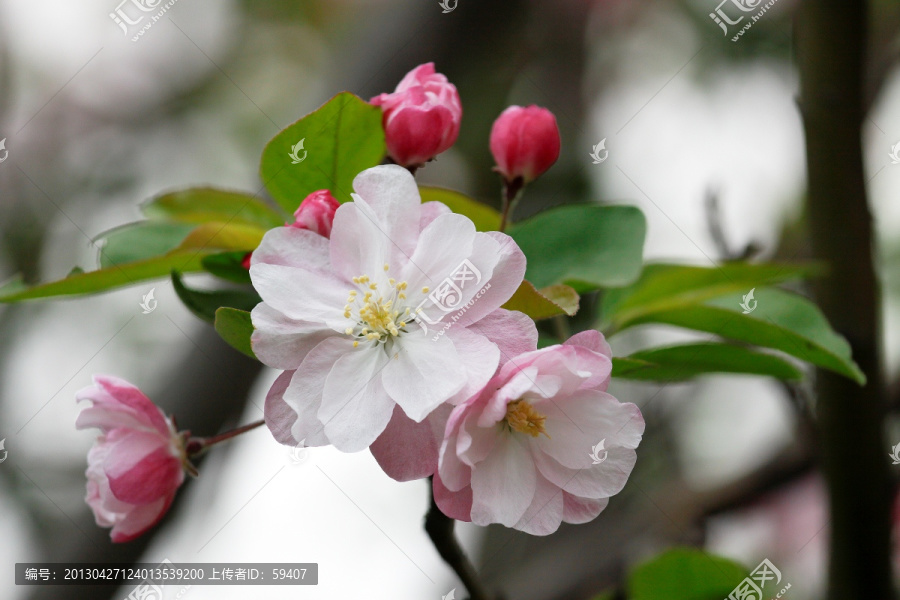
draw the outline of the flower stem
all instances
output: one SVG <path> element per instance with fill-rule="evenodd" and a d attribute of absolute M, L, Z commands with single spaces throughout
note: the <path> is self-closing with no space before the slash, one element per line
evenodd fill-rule
<path fill-rule="evenodd" d="M 265 420 L 259 420 L 251 423 L 217 435 L 205 438 L 199 438 L 193 437 L 188 440 L 186 450 L 188 457 L 194 457 L 205 453 L 210 447 L 228 440 L 259 427 L 265 424 Z"/>
<path fill-rule="evenodd" d="M 499 231 L 503 232 L 511 220 L 513 212 L 521 197 L 524 186 L 524 180 L 521 176 L 510 181 L 504 180 L 502 200 L 502 216 Z"/>
<path fill-rule="evenodd" d="M 438 552 L 445 562 L 453 569 L 468 591 L 471 600 L 492 600 L 492 596 L 487 592 L 474 567 L 461 546 L 454 533 L 455 520 L 448 517 L 438 508 L 433 495 L 433 488 L 431 488 L 431 502 L 429 510 L 425 518 L 425 529 Z M 428 478 L 431 485 L 432 478 Z"/>

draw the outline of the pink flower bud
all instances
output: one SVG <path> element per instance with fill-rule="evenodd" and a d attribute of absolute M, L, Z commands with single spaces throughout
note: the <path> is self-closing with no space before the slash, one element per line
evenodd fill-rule
<path fill-rule="evenodd" d="M 532 105 L 527 107 L 511 106 L 504 110 L 494 123 L 490 137 L 490 148 L 497 165 L 496 170 L 501 173 L 508 182 L 520 177 L 527 183 L 537 178 L 555 163 L 560 153 L 560 136 L 555 116 L 547 109 Z"/>
<path fill-rule="evenodd" d="M 173 422 L 137 388 L 124 380 L 107 376 L 94 376 L 94 385 L 76 393 L 76 400 L 91 400 L 92 406 L 79 413 L 76 423 L 78 429 L 97 427 L 102 431 L 88 455 L 86 502 L 93 511 L 97 525 L 111 528 L 112 542 L 125 542 L 135 539 L 158 522 L 168 509 L 184 479 L 184 470 L 189 467 L 184 448 L 184 437 L 177 432 Z"/>
<path fill-rule="evenodd" d="M 327 188 L 309 194 L 302 202 L 294 214 L 295 222 L 287 225 L 297 228 L 310 230 L 326 238 L 330 237 L 332 226 L 336 211 L 340 205 Z"/>
<path fill-rule="evenodd" d="M 455 86 L 442 74 L 436 73 L 434 63 L 427 63 L 417 67 L 408 73 L 398 85 L 394 93 L 380 95 L 371 99 L 371 104 L 383 107 L 383 124 L 389 156 L 398 164 L 407 167 L 422 164 L 451 147 L 458 137 L 462 113 L 461 101 Z"/>

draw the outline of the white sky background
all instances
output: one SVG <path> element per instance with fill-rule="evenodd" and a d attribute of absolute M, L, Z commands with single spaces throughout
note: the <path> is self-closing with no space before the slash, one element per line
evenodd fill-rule
<path fill-rule="evenodd" d="M 137 43 L 129 42 L 108 16 L 114 1 L 4 0 L 0 5 L 1 34 L 11 49 L 16 92 L 12 128 L 17 131 L 77 72 L 69 85 L 17 136 L 1 131 L 12 157 L 28 172 L 27 147 L 53 112 L 53 102 L 68 102 L 131 119 L 201 76 L 211 76 L 220 101 L 145 132 L 138 145 L 126 149 L 141 178 L 115 203 L 98 213 L 92 198 L 66 198 L 66 213 L 89 235 L 138 218 L 136 202 L 164 189 L 206 183 L 255 191 L 257 160 L 263 144 L 277 131 L 261 110 L 283 125 L 299 117 L 296 107 L 335 90 L 321 88 L 330 75 L 320 71 L 327 55 L 313 30 L 274 32 L 309 39 L 310 55 L 288 63 L 276 54 L 253 56 L 230 73 L 240 90 L 209 62 L 225 62 L 238 17 L 233 3 L 210 0 L 180 0 L 169 13 L 193 42 L 163 18 Z M 786 66 L 756 62 L 706 75 L 702 88 L 696 78 L 694 56 L 707 39 L 693 39 L 690 28 L 664 11 L 652 11 L 628 37 L 596 40 L 597 60 L 616 60 L 618 76 L 596 100 L 581 146 L 586 164 L 591 146 L 606 137 L 610 159 L 590 168 L 599 197 L 640 205 L 649 221 L 646 257 L 709 264 L 708 257 L 717 258 L 704 222 L 703 197 L 709 185 L 719 189 L 726 232 L 735 247 L 755 239 L 771 249 L 779 221 L 797 212 L 804 185 L 803 138 L 795 105 L 796 77 Z M 287 451 L 261 429 L 210 455 L 203 471 L 221 473 L 192 485 L 182 517 L 158 537 L 146 561 L 319 562 L 321 585 L 302 589 L 304 598 L 439 598 L 457 584 L 421 529 L 427 498 L 424 482 L 399 484 L 384 476 L 368 452 L 348 456 L 329 449 L 314 449 L 306 463 L 293 465 Z M 94 433 L 74 431 L 74 392 L 88 384 L 92 373 L 114 373 L 148 388 L 153 375 L 176 367 L 187 349 L 179 327 L 191 335 L 205 327 L 183 309 L 166 282 L 156 286 L 159 310 L 143 316 L 137 303 L 153 284 L 90 298 L 28 307 L 20 348 L 0 387 L 6 400 L 0 430 L 23 469 L 51 469 L 83 464 Z M 770 382 L 749 378 L 711 378 L 677 406 L 683 411 L 682 458 L 688 475 L 696 486 L 714 485 L 763 461 L 790 436 L 790 416 Z M 900 138 L 900 80 L 892 78 L 872 116 L 865 140 L 872 202 L 881 236 L 895 236 L 900 226 L 900 205 L 893 196 L 900 183 L 900 165 L 891 165 L 887 153 Z M 28 533 L 0 489 L 0 595 L 12 599 L 25 597 L 12 583 L 12 564 L 37 555 Z M 74 262 L 88 268 L 95 257 L 82 233 L 66 217 L 56 214 L 44 272 L 47 279 L 64 275 Z M 63 125 L 59 149 L 74 166 L 125 143 L 111 130 L 79 131 L 77 122 Z M 894 297 L 885 312 L 891 366 L 900 358 L 900 312 Z M 44 490 L 69 515 L 86 511 L 80 486 Z M 247 597 L 242 587 L 198 587 L 181 596 L 193 600 Z M 253 590 L 261 598 L 297 598 L 296 589 L 268 587 Z M 253 393 L 259 406 L 273 374 L 269 372 Z M 477 544 L 477 528 L 461 527 L 467 545 Z M 248 144 L 242 128 L 257 127 L 259 143 Z M 51 397 L 50 403 L 17 435 L 12 435 Z M 741 555 L 732 538 L 720 542 L 731 554 Z M 260 418 L 252 404 L 244 420 Z M 246 35 L 272 37 L 272 32 L 250 32 Z M 102 347 L 126 323 L 122 333 Z"/>

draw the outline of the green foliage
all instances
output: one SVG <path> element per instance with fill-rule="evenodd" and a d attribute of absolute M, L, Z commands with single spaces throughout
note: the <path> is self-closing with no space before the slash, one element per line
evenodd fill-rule
<path fill-rule="evenodd" d="M 738 373 L 763 375 L 785 380 L 796 380 L 802 378 L 802 372 L 789 362 L 777 356 L 754 351 L 745 347 L 718 343 L 694 343 L 653 349 L 641 351 L 624 358 L 614 358 L 612 376 L 627 379 L 654 381 L 683 381 L 707 373 Z"/>
<path fill-rule="evenodd" d="M 251 336 L 253 332 L 253 327 L 250 313 L 239 309 L 223 307 L 216 310 L 214 325 L 216 332 L 231 346 L 251 358 L 257 359 L 251 347 Z"/>
<path fill-rule="evenodd" d="M 700 304 L 650 313 L 632 321 L 631 325 L 650 323 L 667 324 L 715 334 L 730 339 L 782 351 L 805 361 L 841 374 L 863 385 L 866 377 L 852 359 L 850 346 L 844 338 L 833 331 L 824 315 L 813 303 L 799 295 L 772 288 L 756 289 L 757 308 L 752 312 L 744 315 L 740 305 L 742 294 L 731 294 L 712 299 Z"/>
<path fill-rule="evenodd" d="M 385 154 L 385 141 L 381 121 L 381 108 L 370 105 L 351 93 L 343 92 L 318 109 L 281 131 L 268 143 L 263 152 L 260 170 L 262 181 L 273 198 L 287 213 L 292 214 L 307 195 L 316 190 L 327 189 L 341 202 L 349 201 L 353 178 L 364 169 L 379 165 Z M 295 155 L 303 161 L 293 165 L 291 151 L 302 139 L 304 148 Z"/>
<path fill-rule="evenodd" d="M 628 600 L 721 600 L 728 597 L 730 593 L 748 574 L 745 568 L 735 562 L 691 548 L 674 548 L 655 558 L 636 567 L 628 577 Z"/>
<path fill-rule="evenodd" d="M 580 293 L 604 287 L 616 287 L 630 284 L 641 274 L 642 254 L 646 225 L 643 213 L 636 207 L 620 206 L 574 205 L 551 209 L 515 225 L 508 232 L 518 244 L 528 259 L 526 278 L 539 288 L 561 283 L 568 284 Z"/>
<path fill-rule="evenodd" d="M 523 312 L 535 321 L 563 315 L 572 316 L 577 313 L 579 306 L 579 296 L 574 289 L 563 284 L 551 286 L 538 290 L 529 281 L 525 280 L 509 300 L 501 308 Z"/>
<path fill-rule="evenodd" d="M 729 263 L 712 268 L 669 264 L 655 264 L 646 266 L 638 281 L 627 288 L 609 291 L 605 294 L 602 311 L 604 320 L 614 330 L 624 329 L 649 313 L 696 304 L 705 300 L 728 293 L 741 291 L 745 293 L 754 288 L 800 278 L 814 272 L 816 267 L 809 265 Z"/>
<path fill-rule="evenodd" d="M 198 317 L 211 323 L 215 322 L 216 312 L 220 307 L 228 307 L 248 311 L 257 305 L 261 300 L 258 294 L 253 289 L 243 290 L 222 290 L 206 291 L 191 289 L 185 285 L 179 273 L 173 271 L 171 275 L 174 289 L 186 307 Z"/>
<path fill-rule="evenodd" d="M 268 229 L 282 225 L 286 222 L 284 216 L 255 197 L 245 193 L 228 191 L 205 187 L 187 189 L 158 196 L 142 205 L 142 212 L 150 219 L 157 221 L 164 221 L 193 224 L 198 224 L 214 221 L 254 226 Z"/>
<path fill-rule="evenodd" d="M 247 253 L 243 251 L 229 252 L 209 255 L 204 257 L 201 262 L 204 269 L 210 273 L 222 279 L 236 283 L 243 284 L 251 284 L 249 272 L 243 265 L 243 260 Z"/>
<path fill-rule="evenodd" d="M 423 186 L 419 188 L 422 202 L 437 201 L 444 203 L 455 213 L 463 215 L 472 220 L 477 230 L 483 232 L 499 230 L 501 219 L 501 214 L 493 208 L 482 203 L 459 192 L 443 188 Z"/>
<path fill-rule="evenodd" d="M 165 254 L 177 248 L 193 229 L 193 225 L 181 223 L 170 223 L 138 222 L 113 229 L 101 235 L 97 240 L 103 243 L 99 262 L 102 269 L 136 261 L 148 259 Z"/>

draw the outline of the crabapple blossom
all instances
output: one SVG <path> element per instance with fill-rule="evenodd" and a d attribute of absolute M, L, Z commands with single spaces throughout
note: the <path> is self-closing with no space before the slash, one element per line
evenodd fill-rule
<path fill-rule="evenodd" d="M 531 182 L 551 167 L 559 157 L 561 145 L 560 135 L 555 116 L 547 109 L 532 105 L 527 107 L 511 106 L 504 110 L 493 124 L 490 136 L 490 148 L 497 165 L 496 169 L 508 183 L 521 177 L 525 183 Z"/>
<path fill-rule="evenodd" d="M 587 331 L 572 337 L 564 344 L 530 352 L 511 358 L 484 389 L 453 409 L 448 421 L 434 484 L 435 501 L 447 516 L 483 525 L 498 523 L 540 536 L 556 531 L 561 522 L 582 523 L 592 520 L 606 507 L 609 498 L 621 491 L 634 465 L 644 426 L 643 416 L 635 405 L 621 402 L 606 392 L 611 370 L 611 352 L 599 331 Z M 600 456 L 594 449 L 604 449 Z"/>
<path fill-rule="evenodd" d="M 526 258 L 511 238 L 499 232 L 477 233 L 471 220 L 434 201 L 422 204 L 414 178 L 404 167 L 388 165 L 365 170 L 355 178 L 353 201 L 342 205 L 336 212 L 330 240 L 307 230 L 285 227 L 268 231 L 252 258 L 250 277 L 263 301 L 252 312 L 254 353 L 263 363 L 284 371 L 271 388 L 266 401 L 266 420 L 275 437 L 284 444 L 315 446 L 330 444 L 347 453 L 366 449 L 385 431 L 396 445 L 430 443 L 436 460 L 434 432 L 421 435 L 432 423 L 415 428 L 444 402 L 459 403 L 479 391 L 495 373 L 502 355 L 498 342 L 511 349 L 536 343 L 534 324 L 523 314 L 500 309 L 522 283 Z M 429 467 L 391 459 L 391 452 L 375 453 L 388 473 L 399 479 L 413 478 Z"/>
<path fill-rule="evenodd" d="M 135 386 L 119 378 L 108 376 L 94 376 L 94 385 L 78 391 L 76 400 L 89 400 L 93 404 L 81 412 L 75 422 L 78 429 L 97 427 L 102 431 L 88 455 L 86 503 L 92 508 L 97 525 L 111 528 L 112 542 L 127 542 L 139 536 L 158 522 L 168 509 L 178 489 L 184 480 L 184 471 L 193 469 L 186 458 L 184 436 L 176 431 L 174 423 Z"/>
<path fill-rule="evenodd" d="M 458 137 L 462 115 L 462 106 L 456 87 L 442 74 L 436 73 L 434 63 L 426 63 L 415 68 L 402 79 L 393 93 L 384 93 L 371 99 L 370 103 L 383 108 L 383 124 L 388 152 L 393 161 L 402 166 L 415 166 L 423 164 L 451 147 Z"/>

